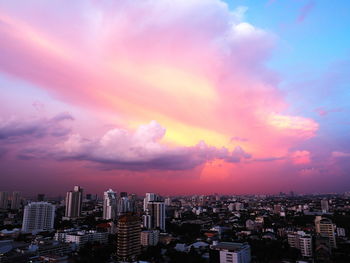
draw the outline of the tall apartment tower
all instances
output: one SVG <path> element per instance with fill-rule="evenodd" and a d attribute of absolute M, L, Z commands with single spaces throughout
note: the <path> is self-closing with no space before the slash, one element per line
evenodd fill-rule
<path fill-rule="evenodd" d="M 74 186 L 74 187 L 73 191 L 71 191 L 67 192 L 65 201 L 66 205 L 65 216 L 69 218 L 76 218 L 80 217 L 82 208 L 83 190 L 80 186 Z"/>
<path fill-rule="evenodd" d="M 137 198 L 136 194 L 130 194 L 128 195 L 130 210 L 130 212 L 135 213 L 137 212 Z"/>
<path fill-rule="evenodd" d="M 150 217 L 150 223 L 147 227 L 147 228 L 154 229 L 160 229 L 160 230 L 165 232 L 165 217 L 166 219 L 165 212 L 165 203 L 160 201 L 153 201 L 148 203 L 147 212 L 147 213 Z"/>
<path fill-rule="evenodd" d="M 104 192 L 103 211 L 103 219 L 108 220 L 112 220 L 116 219 L 117 213 L 117 193 L 115 192 L 111 189 L 110 189 L 105 192 Z"/>
<path fill-rule="evenodd" d="M 329 211 L 329 203 L 327 199 L 323 199 L 322 201 L 321 199 L 321 209 L 323 213 L 328 213 Z"/>
<path fill-rule="evenodd" d="M 329 239 L 330 247 L 332 248 L 336 248 L 336 241 L 335 232 L 336 228 L 335 224 L 333 224 L 331 220 L 327 218 L 323 218 L 322 216 L 316 216 L 315 220 L 315 224 L 316 232 L 317 233 L 322 236 L 326 237 Z"/>
<path fill-rule="evenodd" d="M 128 214 L 127 215 L 123 215 L 119 217 L 117 225 L 117 256 L 120 261 L 127 262 L 133 262 L 141 252 L 141 233 L 140 220 L 138 217 Z"/>
<path fill-rule="evenodd" d="M 54 227 L 55 210 L 55 206 L 49 203 L 45 202 L 32 202 L 25 206 L 22 227 L 22 231 L 28 233 L 32 233 L 34 234 L 43 231 L 51 231 Z"/>
<path fill-rule="evenodd" d="M 129 198 L 124 196 L 125 197 L 120 197 L 118 201 L 118 215 L 120 216 L 125 214 L 131 212 L 130 205 L 130 203 Z"/>
<path fill-rule="evenodd" d="M 159 200 L 159 196 L 157 194 L 153 193 L 146 193 L 146 195 L 144 199 L 144 201 L 143 208 L 145 212 L 148 207 L 148 203 L 152 201 L 157 201 Z"/>
<path fill-rule="evenodd" d="M 1 191 L 0 194 L 0 209 L 7 209 L 8 207 L 8 192 L 4 191 Z"/>
<path fill-rule="evenodd" d="M 12 210 L 16 210 L 20 208 L 21 204 L 21 196 L 20 192 L 16 191 L 15 190 L 12 194 L 11 203 L 11 208 Z"/>

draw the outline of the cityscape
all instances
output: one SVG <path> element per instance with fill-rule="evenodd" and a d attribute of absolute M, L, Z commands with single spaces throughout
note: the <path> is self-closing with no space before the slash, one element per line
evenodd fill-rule
<path fill-rule="evenodd" d="M 310 0 L 0 0 L 0 263 L 350 263 L 350 1 Z"/>
<path fill-rule="evenodd" d="M 67 192 L 65 198 L 49 198 L 44 194 L 39 194 L 33 198 L 24 198 L 20 192 L 0 192 L 0 230 L 0 262 L 58 262 L 62 263 L 75 262 L 187 262 L 210 263 L 299 262 L 350 262 L 350 193 L 302 195 L 293 192 L 270 195 L 221 195 L 217 194 L 168 197 L 163 197 L 155 193 L 147 193 L 143 196 L 108 189 L 102 195 L 85 193 L 83 187 L 75 186 Z"/>

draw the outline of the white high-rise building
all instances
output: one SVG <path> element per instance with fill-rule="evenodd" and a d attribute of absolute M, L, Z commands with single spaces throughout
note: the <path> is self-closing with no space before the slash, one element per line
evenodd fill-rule
<path fill-rule="evenodd" d="M 143 227 L 147 229 L 151 229 L 152 227 L 152 219 L 151 215 L 148 214 L 148 210 L 147 210 L 145 215 L 142 216 L 143 222 Z"/>
<path fill-rule="evenodd" d="M 75 186 L 73 190 L 74 191 L 71 191 L 67 192 L 65 201 L 66 205 L 65 216 L 69 218 L 76 218 L 80 217 L 82 208 L 83 193 L 83 189 L 79 186 Z"/>
<path fill-rule="evenodd" d="M 0 194 L 0 209 L 7 209 L 8 207 L 8 192 L 4 191 L 1 191 Z"/>
<path fill-rule="evenodd" d="M 54 227 L 55 210 L 55 206 L 49 203 L 45 202 L 32 202 L 25 206 L 24 213 L 22 228 L 22 231 L 28 233 L 32 233 L 34 234 L 43 231 L 51 231 Z"/>
<path fill-rule="evenodd" d="M 158 201 L 150 201 L 152 202 L 148 202 L 147 211 L 148 215 L 150 215 L 151 219 L 150 229 L 159 229 L 165 232 L 165 217 L 166 219 L 165 210 L 165 206 L 164 202 Z"/>
<path fill-rule="evenodd" d="M 20 208 L 21 202 L 21 196 L 20 192 L 16 191 L 15 190 L 12 194 L 11 203 L 11 208 L 12 210 L 16 210 Z"/>
<path fill-rule="evenodd" d="M 143 207 L 145 212 L 148 207 L 148 203 L 152 201 L 158 201 L 159 197 L 157 194 L 153 193 L 146 193 L 144 200 L 144 202 Z"/>
<path fill-rule="evenodd" d="M 104 192 L 103 211 L 103 219 L 108 220 L 115 219 L 117 215 L 117 193 L 115 192 L 111 189 L 110 189 L 105 192 Z"/>

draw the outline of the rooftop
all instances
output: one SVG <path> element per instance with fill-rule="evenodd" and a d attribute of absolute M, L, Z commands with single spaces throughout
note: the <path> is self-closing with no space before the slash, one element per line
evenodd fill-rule
<path fill-rule="evenodd" d="M 220 250 L 237 251 L 244 249 L 248 246 L 249 246 L 248 243 L 244 243 L 226 242 L 221 242 L 217 244 L 211 246 L 211 249 Z"/>

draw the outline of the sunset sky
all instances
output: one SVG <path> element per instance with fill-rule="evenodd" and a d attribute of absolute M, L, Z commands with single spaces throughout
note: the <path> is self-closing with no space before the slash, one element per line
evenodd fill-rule
<path fill-rule="evenodd" d="M 157 192 L 161 194 L 201 194 L 218 193 L 229 194 L 294 192 L 301 193 L 350 191 L 350 2 L 320 0 L 52 0 L 0 0 L 0 190 L 19 190 L 26 194 L 44 193 L 51 196 L 61 194 L 79 184 L 88 192 L 100 194 L 108 188 L 141 194 L 145 192 Z"/>

